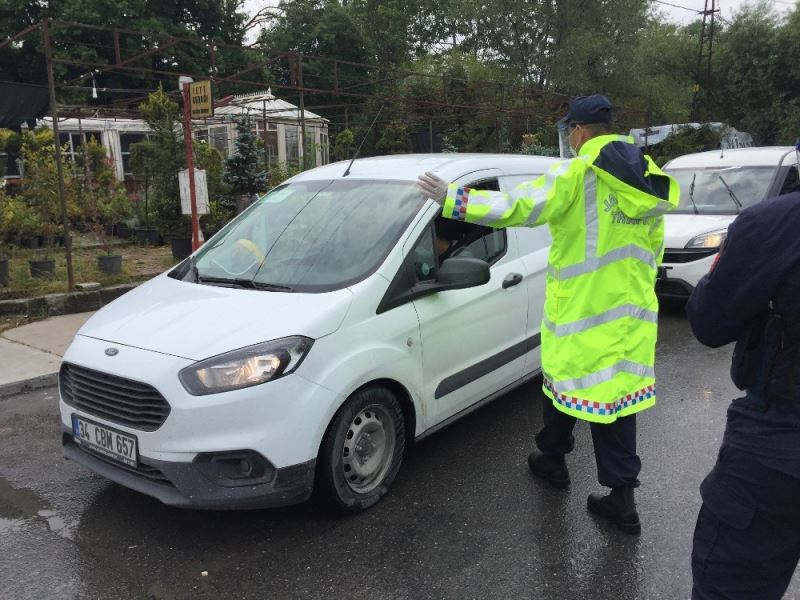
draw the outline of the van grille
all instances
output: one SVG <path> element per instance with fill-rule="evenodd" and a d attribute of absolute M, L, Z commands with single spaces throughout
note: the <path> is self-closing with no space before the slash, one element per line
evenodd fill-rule
<path fill-rule="evenodd" d="M 61 395 L 65 403 L 73 407 L 111 422 L 144 431 L 155 431 L 163 424 L 170 412 L 170 405 L 158 391 L 150 385 L 67 363 L 63 363 L 59 378 Z"/>

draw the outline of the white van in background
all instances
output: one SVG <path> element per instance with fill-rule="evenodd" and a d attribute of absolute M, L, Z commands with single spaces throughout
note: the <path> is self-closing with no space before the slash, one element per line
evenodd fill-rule
<path fill-rule="evenodd" d="M 798 153 L 794 147 L 765 147 L 717 150 L 681 156 L 665 164 L 664 170 L 677 179 L 681 187 L 680 207 L 665 216 L 665 254 L 655 289 L 660 298 L 687 299 L 702 276 L 706 274 L 727 234 L 727 228 L 741 210 L 765 199 L 800 188 Z"/>

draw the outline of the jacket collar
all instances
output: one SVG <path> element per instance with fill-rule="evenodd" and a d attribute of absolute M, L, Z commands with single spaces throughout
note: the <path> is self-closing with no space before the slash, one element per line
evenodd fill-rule
<path fill-rule="evenodd" d="M 609 134 L 605 135 L 597 136 L 586 141 L 578 154 L 581 156 L 596 157 L 604 146 L 613 142 L 621 142 L 635 144 L 634 140 L 631 136 L 627 136 L 614 134 Z"/>

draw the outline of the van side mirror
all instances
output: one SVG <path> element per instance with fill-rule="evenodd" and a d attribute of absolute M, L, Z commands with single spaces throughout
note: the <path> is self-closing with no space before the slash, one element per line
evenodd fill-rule
<path fill-rule="evenodd" d="M 484 261 L 477 258 L 456 256 L 445 260 L 441 265 L 436 276 L 436 287 L 441 290 L 460 289 L 475 287 L 486 284 L 490 281 L 490 274 L 489 265 Z"/>

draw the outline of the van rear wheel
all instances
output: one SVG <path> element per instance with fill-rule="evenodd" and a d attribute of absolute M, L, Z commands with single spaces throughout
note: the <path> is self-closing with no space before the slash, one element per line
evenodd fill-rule
<path fill-rule="evenodd" d="M 405 446 L 405 427 L 402 410 L 394 394 L 384 387 L 375 386 L 362 389 L 352 395 L 336 413 L 324 437 L 317 463 L 317 491 L 323 498 L 336 507 L 347 512 L 359 512 L 375 504 L 387 493 L 399 470 Z"/>

